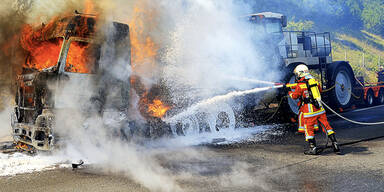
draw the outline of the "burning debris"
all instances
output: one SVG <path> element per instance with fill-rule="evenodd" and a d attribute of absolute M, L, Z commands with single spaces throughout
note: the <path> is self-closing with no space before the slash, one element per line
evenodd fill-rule
<path fill-rule="evenodd" d="M 148 111 L 152 116 L 161 118 L 162 117 L 163 117 L 170 108 L 170 107 L 164 104 L 161 100 L 157 99 L 153 100 L 153 103 L 148 104 Z"/>

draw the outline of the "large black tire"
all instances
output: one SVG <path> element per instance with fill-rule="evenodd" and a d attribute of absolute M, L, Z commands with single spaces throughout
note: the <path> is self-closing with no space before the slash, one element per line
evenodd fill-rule
<path fill-rule="evenodd" d="M 336 108 L 345 108 L 343 109 L 350 107 L 353 101 L 352 92 L 353 94 L 354 79 L 354 75 L 350 68 L 346 65 L 342 64 L 342 65 L 337 66 L 334 71 L 333 70 L 331 74 L 333 74 L 328 81 L 329 82 L 328 86 L 330 87 L 335 86 L 330 92 L 329 96 L 329 100 L 332 106 Z"/>
<path fill-rule="evenodd" d="M 372 106 L 374 103 L 374 94 L 372 90 L 370 88 L 367 93 L 366 97 L 364 101 L 365 101 L 366 106 Z"/>
<path fill-rule="evenodd" d="M 379 91 L 378 96 L 375 100 L 375 103 L 379 105 L 380 105 L 384 104 L 384 88 L 381 88 Z"/>

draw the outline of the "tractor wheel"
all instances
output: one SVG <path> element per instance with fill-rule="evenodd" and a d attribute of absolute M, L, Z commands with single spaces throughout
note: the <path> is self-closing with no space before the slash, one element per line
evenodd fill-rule
<path fill-rule="evenodd" d="M 337 108 L 341 107 L 342 108 L 348 108 L 352 103 L 353 80 L 353 74 L 349 69 L 348 67 L 344 65 L 340 65 L 334 71 L 332 79 L 328 80 L 329 83 L 330 81 L 330 86 L 335 86 L 335 88 L 330 92 L 330 96 L 329 98 L 332 105 Z"/>
<path fill-rule="evenodd" d="M 300 114 L 299 113 L 299 106 L 297 105 L 299 101 L 299 99 L 297 99 L 295 100 L 290 97 L 288 97 L 287 102 L 289 109 L 290 112 L 296 115 Z M 295 83 L 295 77 L 294 75 L 289 79 L 288 83 Z"/>
<path fill-rule="evenodd" d="M 372 89 L 368 90 L 365 101 L 366 106 L 372 106 L 374 103 L 374 95 L 372 90 L 370 90 Z"/>
<path fill-rule="evenodd" d="M 287 92 L 285 92 L 280 96 L 287 96 L 287 98 L 278 98 L 280 99 L 278 100 L 283 99 L 282 102 L 282 103 L 279 109 L 279 113 L 284 115 L 280 115 L 279 120 L 286 122 L 295 122 L 298 116 L 299 112 L 299 106 L 297 105 L 300 99 L 294 100 L 290 97 L 289 97 Z M 290 75 L 286 77 L 284 81 L 286 83 L 295 83 L 295 77 L 294 75 Z M 293 72 L 289 73 L 292 74 L 292 73 Z M 294 91 L 293 88 L 292 91 Z"/>
<path fill-rule="evenodd" d="M 382 87 L 379 91 L 378 96 L 375 100 L 375 103 L 379 105 L 380 105 L 384 104 L 384 90 Z"/>

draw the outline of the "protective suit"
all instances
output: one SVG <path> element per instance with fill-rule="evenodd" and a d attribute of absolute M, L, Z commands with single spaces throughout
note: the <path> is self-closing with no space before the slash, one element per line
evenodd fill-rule
<path fill-rule="evenodd" d="M 318 150 L 316 146 L 315 135 L 315 125 L 320 123 L 323 128 L 323 131 L 327 133 L 328 137 L 331 139 L 334 150 L 336 153 L 340 153 L 340 149 L 337 143 L 334 132 L 327 120 L 325 109 L 323 107 L 320 102 L 321 98 L 320 94 L 321 90 L 320 84 L 309 74 L 308 68 L 304 64 L 304 67 L 299 65 L 294 72 L 298 80 L 296 87 L 291 88 L 295 90 L 288 92 L 289 96 L 293 99 L 300 99 L 301 105 L 300 110 L 301 118 L 299 115 L 299 123 L 304 126 L 305 139 L 309 144 L 309 150 L 303 153 L 310 155 L 314 155 L 318 154 Z"/>

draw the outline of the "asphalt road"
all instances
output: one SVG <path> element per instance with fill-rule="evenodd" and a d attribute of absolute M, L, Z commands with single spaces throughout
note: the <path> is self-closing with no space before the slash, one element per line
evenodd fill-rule
<path fill-rule="evenodd" d="M 342 146 L 343 155 L 336 155 L 329 149 L 319 156 L 305 156 L 303 152 L 305 144 L 303 135 L 297 135 L 291 132 L 287 132 L 279 136 L 271 136 L 267 142 L 255 143 L 245 143 L 241 145 L 188 147 L 156 154 L 156 161 L 171 173 L 169 177 L 176 182 L 177 187 L 168 189 L 168 191 L 384 191 L 384 138 Z M 0 191 L 133 191 L 150 191 L 148 184 L 144 184 L 122 173 L 103 172 L 93 167 L 88 167 L 73 171 L 69 169 L 58 169 L 0 178 Z M 384 125 L 367 126 L 355 125 L 330 115 L 329 120 L 336 132 L 339 143 L 346 143 L 379 136 L 384 136 Z M 368 122 L 384 121 L 384 106 L 379 106 L 374 108 L 358 110 L 344 113 L 343 115 L 354 120 Z M 325 138 L 323 133 L 317 133 L 317 139 L 320 145 L 324 144 Z M 156 181 L 148 175 L 149 184 Z M 156 186 L 152 191 L 161 191 Z"/>

